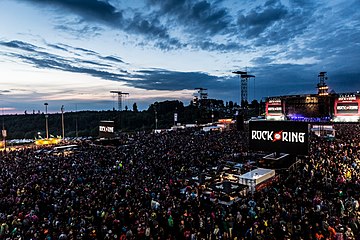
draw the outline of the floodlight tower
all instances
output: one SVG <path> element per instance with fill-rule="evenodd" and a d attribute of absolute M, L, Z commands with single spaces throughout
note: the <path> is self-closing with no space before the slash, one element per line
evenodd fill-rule
<path fill-rule="evenodd" d="M 206 92 L 207 90 L 208 89 L 204 88 L 198 87 L 200 88 L 195 88 L 195 90 L 197 90 L 198 95 L 195 95 L 194 100 L 195 105 L 200 106 L 201 104 L 203 99 L 207 99 L 208 97 L 208 93 Z"/>
<path fill-rule="evenodd" d="M 206 93 L 207 89 L 205 88 L 196 88 L 194 89 L 199 91 L 198 92 L 200 100 L 207 99 L 208 95 L 207 91 Z"/>
<path fill-rule="evenodd" d="M 327 96 L 329 94 L 328 91 L 328 87 L 326 83 L 325 82 L 328 78 L 326 74 L 326 72 L 320 72 L 318 76 L 319 80 L 319 83 L 317 84 L 318 94 L 320 96 Z"/>
<path fill-rule="evenodd" d="M 63 104 L 61 107 L 61 112 L 62 126 L 62 138 L 63 142 L 65 140 L 65 136 L 64 121 L 64 109 L 65 111 L 64 106 Z"/>
<path fill-rule="evenodd" d="M 231 72 L 240 76 L 238 77 L 241 78 L 241 94 L 240 103 L 243 108 L 243 103 L 248 100 L 248 80 L 251 78 L 255 78 L 255 76 L 254 75 L 250 75 L 246 72 L 248 71 L 234 71 L 236 72 Z"/>
<path fill-rule="evenodd" d="M 48 116 L 47 112 L 48 108 L 48 103 L 44 103 L 45 109 L 45 113 L 46 127 L 46 139 L 50 138 L 49 137 L 49 133 L 47 132 L 49 132 L 48 125 Z"/>
<path fill-rule="evenodd" d="M 3 142 L 4 150 L 6 150 L 6 142 L 7 132 L 5 128 L 4 119 L 4 108 L 2 108 L 2 117 L 3 115 L 2 120 L 2 130 Z"/>
<path fill-rule="evenodd" d="M 118 110 L 121 111 L 122 111 L 122 106 L 123 96 L 129 95 L 129 93 L 127 93 L 120 91 L 110 91 L 110 93 L 112 93 L 117 94 L 118 98 Z"/>

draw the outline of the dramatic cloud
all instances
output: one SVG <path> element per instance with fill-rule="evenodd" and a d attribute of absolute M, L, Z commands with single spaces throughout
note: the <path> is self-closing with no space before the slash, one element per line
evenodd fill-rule
<path fill-rule="evenodd" d="M 121 23 L 122 19 L 122 12 L 115 9 L 112 5 L 105 1 L 93 0 L 85 0 L 87 1 L 79 0 L 24 0 L 26 1 L 41 4 L 45 4 L 56 7 L 65 8 L 71 11 L 80 15 L 86 19 L 98 21 L 104 21 L 105 23 L 109 23 L 113 22 L 114 24 Z"/>
<path fill-rule="evenodd" d="M 32 52 L 38 49 L 37 47 L 31 44 L 20 41 L 14 40 L 15 41 L 4 42 L 0 42 L 0 45 L 11 48 L 13 48 L 28 51 Z"/>
<path fill-rule="evenodd" d="M 286 2 L 279 0 L 269 0 L 265 2 L 253 2 L 251 8 L 238 4 L 234 6 L 239 8 L 236 15 L 231 6 L 224 1 L 180 0 L 145 0 L 143 5 L 120 4 L 114 5 L 118 2 L 94 0 L 83 1 L 79 0 L 24 0 L 29 3 L 35 3 L 39 6 L 47 6 L 57 9 L 58 14 L 72 13 L 82 19 L 73 23 L 68 19 L 64 18 L 66 24 L 57 26 L 66 31 L 86 33 L 94 33 L 102 30 L 99 26 L 103 25 L 142 37 L 146 42 L 139 40 L 138 44 L 142 46 L 147 45 L 166 50 L 185 48 L 190 48 L 225 52 L 242 50 L 246 47 L 286 44 L 304 34 L 318 21 L 322 19 L 325 11 L 330 11 L 318 3 L 304 1 Z M 97 26 L 89 25 L 96 22 Z"/>
<path fill-rule="evenodd" d="M 184 27 L 183 31 L 194 33 L 200 33 L 214 35 L 218 33 L 225 33 L 230 25 L 232 20 L 232 18 L 229 14 L 226 8 L 218 7 L 216 3 L 212 3 L 207 1 L 195 1 L 185 0 L 181 1 L 173 0 L 168 1 L 154 0 L 149 0 L 150 4 L 160 7 L 158 14 L 160 16 L 165 16 L 169 21 L 172 26 L 176 27 L 180 26 Z M 175 23 L 178 25 L 174 26 L 174 24 Z"/>
<path fill-rule="evenodd" d="M 59 12 L 63 12 L 60 10 L 63 8 L 70 12 L 74 13 L 85 21 L 94 22 L 98 24 L 104 24 L 110 27 L 125 31 L 129 33 L 137 34 L 142 36 L 146 39 L 155 42 L 156 46 L 161 47 L 166 50 L 168 49 L 181 47 L 182 45 L 177 39 L 170 36 L 167 28 L 160 23 L 157 16 L 145 15 L 135 11 L 132 17 L 124 18 L 123 14 L 123 10 L 116 9 L 113 5 L 105 1 L 95 0 L 89 0 L 85 1 L 79 0 L 25 0 L 28 2 L 36 3 L 40 6 L 46 6 L 59 8 Z M 79 22 L 76 22 L 74 27 L 70 27 L 65 25 L 58 25 L 57 28 L 69 31 L 79 31 L 83 33 L 89 32 L 90 28 L 86 26 L 79 29 Z M 97 27 L 96 31 L 100 29 Z M 71 22 L 67 23 L 71 25 Z"/>
<path fill-rule="evenodd" d="M 300 2 L 289 2 L 290 6 L 286 6 L 279 0 L 268 0 L 264 5 L 260 6 L 238 16 L 237 23 L 240 30 L 240 34 L 249 39 L 254 39 L 257 45 L 268 45 L 283 44 L 296 37 L 303 34 L 306 29 L 311 25 L 316 15 L 316 9 L 314 5 Z"/>
<path fill-rule="evenodd" d="M 156 39 L 156 46 L 162 49 L 166 50 L 174 48 L 178 48 L 182 46 L 181 42 L 177 39 L 170 36 L 166 27 L 161 25 L 157 17 L 147 16 L 147 20 L 143 18 L 145 17 L 138 13 L 131 19 L 128 19 L 126 28 L 124 30 L 128 32 L 143 35 L 146 39 L 150 39 L 152 40 Z"/>
<path fill-rule="evenodd" d="M 245 31 L 245 36 L 251 38 L 257 37 L 267 29 L 279 22 L 282 21 L 288 12 L 283 5 L 273 6 L 265 5 L 264 9 L 259 9 L 253 10 L 245 16 L 246 15 L 240 15 L 238 18 L 238 24 L 241 30 Z"/>
<path fill-rule="evenodd" d="M 240 80 L 230 72 L 237 70 L 246 70 L 257 77 L 249 82 L 249 98 L 291 94 L 310 93 L 316 92 L 317 74 L 321 71 L 327 71 L 329 76 L 328 85 L 337 92 L 359 91 L 360 63 L 360 12 L 356 10 L 360 5 L 358 0 L 310 1 L 261 0 L 249 1 L 224 0 L 220 1 L 198 0 L 152 0 L 130 1 L 106 0 L 2 0 L 0 4 L 0 20 L 7 23 L 1 28 L 0 49 L 3 79 L 8 84 L 2 89 L 16 89 L 8 83 L 15 80 L 13 73 L 18 74 L 20 80 L 26 75 L 23 71 L 41 75 L 45 70 L 59 74 L 70 73 L 88 81 L 112 81 L 117 86 L 130 88 L 135 91 L 151 91 L 154 95 L 169 91 L 178 91 L 189 97 L 189 92 L 198 87 L 208 88 L 210 97 L 239 100 Z M 3 90 L 0 94 L 9 95 L 15 93 Z M 10 14 L 16 10 L 23 18 Z"/>
<path fill-rule="evenodd" d="M 5 93 L 10 93 L 12 91 L 8 90 L 0 90 L 0 95 L 4 94 Z"/>
<path fill-rule="evenodd" d="M 76 66 L 76 64 L 83 63 L 89 63 L 89 61 L 75 62 L 64 59 L 57 56 L 51 55 L 42 54 L 42 55 L 35 56 L 15 55 L 17 57 L 27 63 L 32 64 L 37 68 L 46 69 L 52 69 L 64 71 L 68 72 L 88 74 L 89 75 L 107 80 L 120 81 L 126 75 L 118 73 L 114 73 L 103 70 L 96 70 L 101 67 L 108 66 L 108 65 L 91 62 L 91 64 L 96 65 L 97 69 L 83 66 Z"/>
<path fill-rule="evenodd" d="M 101 27 L 83 25 L 87 23 L 95 23 L 99 26 L 103 24 L 109 27 L 142 37 L 146 40 L 148 44 L 152 42 L 154 47 L 166 50 L 177 49 L 187 47 L 209 50 L 209 45 L 214 50 L 226 51 L 239 50 L 238 44 L 223 42 L 219 43 L 215 40 L 210 38 L 218 34 L 223 35 L 236 35 L 235 20 L 228 12 L 226 8 L 217 6 L 216 4 L 205 1 L 158 1 L 152 0 L 148 3 L 152 5 L 149 12 L 144 12 L 143 9 L 132 8 L 122 9 L 116 8 L 108 2 L 96 0 L 91 0 L 84 2 L 79 0 L 75 1 L 67 0 L 25 0 L 30 3 L 35 3 L 39 6 L 47 6 L 57 9 L 59 14 L 64 14 L 61 9 L 74 14 L 80 18 L 80 20 L 75 20 L 64 19 L 65 24 L 59 25 L 55 28 L 70 32 L 76 35 L 76 33 L 87 34 L 97 33 L 101 31 Z M 183 32 L 189 39 L 184 39 L 177 31 Z M 128 11 L 125 17 L 124 11 Z M 203 43 L 202 39 L 207 39 Z"/>
<path fill-rule="evenodd" d="M 118 63 L 124 63 L 122 60 L 116 57 L 110 56 L 105 56 L 107 57 L 102 57 L 102 59 L 115 62 Z"/>
<path fill-rule="evenodd" d="M 178 90 L 193 89 L 200 86 L 208 86 L 217 87 L 212 85 L 220 78 L 213 76 L 211 76 L 205 73 L 195 72 L 182 72 L 172 71 L 161 69 L 152 69 L 148 70 L 141 70 L 131 75 L 132 80 L 127 82 L 135 87 L 150 90 Z"/>
<path fill-rule="evenodd" d="M 11 53 L 13 57 L 32 65 L 40 69 L 58 70 L 68 72 L 85 74 L 106 80 L 121 82 L 127 86 L 147 90 L 168 90 L 172 91 L 183 90 L 192 90 L 198 86 L 214 89 L 220 89 L 224 92 L 228 91 L 232 89 L 230 85 L 226 83 L 226 79 L 200 72 L 187 72 L 171 71 L 164 69 L 154 69 L 140 70 L 130 73 L 125 70 L 119 71 L 114 71 L 109 64 L 102 62 L 81 59 L 79 58 L 67 58 L 62 56 L 41 51 L 34 51 L 41 48 L 31 44 L 32 48 L 21 47 L 30 45 L 26 43 L 16 44 L 9 44 L 5 42 L 0 42 L 1 45 L 31 52 L 31 54 Z M 59 48 L 63 51 L 69 52 L 69 49 L 75 49 L 80 52 L 86 53 L 91 53 L 91 55 L 98 55 L 96 52 L 81 48 L 76 48 L 67 46 Z M 98 56 L 98 60 L 105 60 L 120 63 L 125 63 L 117 57 L 110 56 L 104 57 Z M 57 48 L 53 45 L 49 45 L 53 48 Z"/>
<path fill-rule="evenodd" d="M 34 45 L 19 41 L 1 42 L 0 40 L 0 45 L 1 45 L 21 51 L 19 52 L 9 52 L 7 54 L 24 62 L 41 69 L 54 69 L 67 72 L 82 73 L 108 80 L 120 81 L 124 75 L 125 70 L 115 73 L 110 71 L 114 66 L 105 62 L 115 62 L 123 64 L 125 63 L 117 57 L 111 56 L 100 56 L 97 52 L 82 48 L 69 46 L 63 44 L 60 48 L 58 45 L 48 44 L 48 46 L 66 52 L 77 51 L 73 54 L 77 57 L 66 57 L 44 51 L 45 49 Z M 89 55 L 96 58 L 94 60 L 88 60 Z M 90 65 L 92 67 L 86 67 Z"/>

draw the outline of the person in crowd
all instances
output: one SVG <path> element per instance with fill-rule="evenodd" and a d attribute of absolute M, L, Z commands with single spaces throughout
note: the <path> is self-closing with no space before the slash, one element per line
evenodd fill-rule
<path fill-rule="evenodd" d="M 44 239 L 48 240 L 73 239 L 262 239 L 360 239 L 360 218 L 359 214 L 360 182 L 360 126 L 356 124 L 350 125 L 342 124 L 337 126 L 336 140 L 330 141 L 315 136 L 311 137 L 310 152 L 307 157 L 303 157 L 297 169 L 283 175 L 270 185 L 247 196 L 229 206 L 218 203 L 213 192 L 211 197 L 207 197 L 204 185 L 189 182 L 187 177 L 201 174 L 228 161 L 241 162 L 247 167 L 244 156 L 248 149 L 248 133 L 231 130 L 222 132 L 198 134 L 198 132 L 187 130 L 153 134 L 139 133 L 123 136 L 125 144 L 114 147 L 92 145 L 86 142 L 81 143 L 78 151 L 71 154 L 54 154 L 50 151 L 27 148 L 23 150 L 3 152 L 0 157 L 0 239 Z"/>

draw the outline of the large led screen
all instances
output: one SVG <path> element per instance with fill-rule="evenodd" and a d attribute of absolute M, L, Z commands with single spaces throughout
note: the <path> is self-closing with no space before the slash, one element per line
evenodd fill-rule
<path fill-rule="evenodd" d="M 359 109 L 358 102 L 354 102 L 352 103 L 338 103 L 336 106 L 336 110 L 337 114 L 353 114 L 357 115 Z"/>
<path fill-rule="evenodd" d="M 286 153 L 298 155 L 308 155 L 308 140 L 309 136 L 308 123 L 304 122 L 286 121 L 250 121 L 249 126 L 249 146 L 250 150 L 257 151 L 273 152 L 282 153 Z"/>
<path fill-rule="evenodd" d="M 114 132 L 114 121 L 100 121 L 99 128 L 99 137 L 102 138 L 113 138 L 115 133 Z"/>

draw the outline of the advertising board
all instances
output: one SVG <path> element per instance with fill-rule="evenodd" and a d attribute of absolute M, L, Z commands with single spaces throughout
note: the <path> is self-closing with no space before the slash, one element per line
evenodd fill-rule
<path fill-rule="evenodd" d="M 335 116 L 358 116 L 360 115 L 359 111 L 359 107 L 360 99 L 354 94 L 345 94 L 343 95 L 339 95 L 335 102 L 335 106 L 334 113 L 335 111 Z"/>
<path fill-rule="evenodd" d="M 309 136 L 308 123 L 304 122 L 286 121 L 249 121 L 249 149 L 255 151 L 275 152 L 280 153 L 286 153 L 298 155 L 308 155 L 308 140 Z"/>
<path fill-rule="evenodd" d="M 283 110 L 282 103 L 281 99 L 271 98 L 273 99 L 269 99 L 266 103 L 266 115 L 272 116 L 273 115 L 281 115 L 283 114 Z"/>
<path fill-rule="evenodd" d="M 111 138 L 115 136 L 114 131 L 114 121 L 100 121 L 99 128 L 99 137 L 102 138 Z"/>

